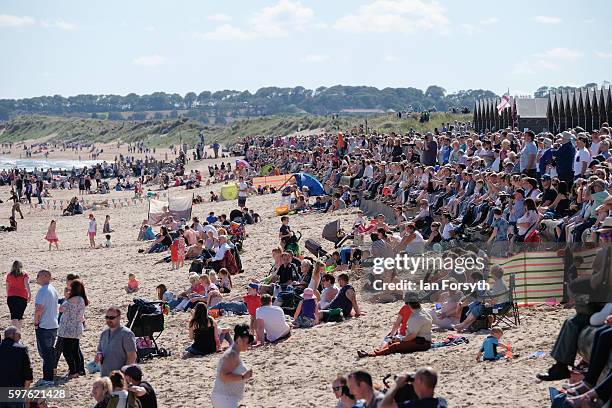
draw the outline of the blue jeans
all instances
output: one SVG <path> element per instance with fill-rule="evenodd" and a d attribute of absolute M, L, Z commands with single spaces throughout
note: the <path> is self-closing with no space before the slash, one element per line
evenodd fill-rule
<path fill-rule="evenodd" d="M 37 347 L 39 354 L 43 361 L 43 379 L 47 381 L 54 381 L 55 353 L 54 347 L 56 338 L 57 329 L 50 329 L 36 328 L 36 335 Z"/>

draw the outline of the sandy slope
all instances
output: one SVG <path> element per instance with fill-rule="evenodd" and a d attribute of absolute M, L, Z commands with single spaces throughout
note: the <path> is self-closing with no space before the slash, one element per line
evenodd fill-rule
<path fill-rule="evenodd" d="M 291 339 L 282 344 L 250 351 L 243 356 L 246 365 L 254 369 L 254 377 L 246 387 L 246 402 L 249 407 L 319 407 L 336 405 L 329 384 L 336 374 L 364 367 L 380 380 L 386 373 L 397 373 L 430 364 L 440 371 L 439 394 L 446 396 L 452 407 L 518 407 L 530 408 L 547 406 L 547 384 L 535 384 L 533 374 L 550 364 L 550 358 L 528 361 L 527 356 L 536 351 L 549 351 L 563 319 L 570 313 L 555 308 L 523 310 L 521 327 L 508 331 L 505 340 L 511 343 L 517 358 L 508 362 L 477 364 L 473 361 L 483 335 L 468 335 L 471 344 L 412 355 L 399 355 L 363 360 L 356 359 L 355 349 L 376 346 L 390 327 L 400 303 L 384 305 L 366 303 L 362 301 L 367 316 L 339 324 L 329 324 L 312 329 L 295 331 Z M 49 268 L 54 275 L 53 284 L 61 291 L 64 277 L 69 272 L 80 274 L 86 285 L 91 302 L 87 312 L 87 329 L 82 339 L 82 347 L 87 361 L 93 359 L 99 335 L 104 326 L 103 316 L 107 305 L 120 305 L 125 312 L 133 297 L 123 290 L 129 272 L 135 272 L 142 282 L 139 297 L 153 298 L 156 284 L 163 283 L 176 291 L 187 286 L 187 269 L 169 272 L 168 265 L 152 265 L 161 255 L 144 255 L 136 252 L 145 245 L 136 242 L 137 229 L 147 210 L 145 203 L 134 207 L 112 208 L 95 212 L 101 230 L 105 214 L 112 215 L 114 249 L 88 250 L 86 216 L 58 217 L 59 210 L 24 210 L 26 220 L 19 220 L 19 233 L 0 234 L 0 271 L 7 272 L 14 259 L 20 259 L 31 274 L 42 268 Z M 180 314 L 167 318 L 167 328 L 158 342 L 173 352 L 173 356 L 148 362 L 143 367 L 146 379 L 156 387 L 161 407 L 178 406 L 189 407 L 208 406 L 218 356 L 182 361 L 179 356 L 189 342 L 186 328 L 188 315 Z M 279 196 L 263 196 L 249 199 L 248 205 L 262 215 L 264 221 L 249 228 L 243 260 L 246 273 L 235 278 L 235 285 L 239 293 L 250 279 L 263 277 L 269 269 L 271 249 L 276 245 L 279 221 L 272 213 Z M 94 402 L 89 395 L 93 376 L 89 375 L 67 383 L 71 398 L 57 405 L 63 407 L 85 407 Z M 323 225 L 335 216 L 307 215 L 292 217 L 290 224 L 307 238 L 319 239 Z M 29 304 L 24 332 L 24 342 L 29 346 L 37 380 L 41 375 L 41 361 L 36 352 L 32 321 L 33 305 Z M 57 218 L 61 252 L 48 252 L 43 237 L 51 218 Z M 215 205 L 207 203 L 194 207 L 194 215 L 204 216 L 211 210 L 228 213 L 235 207 L 236 202 L 223 202 Z M 3 279 L 0 294 L 0 324 L 3 329 L 10 321 L 5 301 L 5 285 Z M 248 321 L 248 317 L 221 318 L 222 326 Z M 0 204 L 0 222 L 5 223 L 10 211 L 10 204 Z M 73 192 L 54 191 L 55 198 L 68 199 Z M 111 198 L 130 197 L 128 192 L 112 192 Z M 340 216 L 345 226 L 354 215 L 345 213 Z M 1 199 L 8 198 L 8 187 L 1 187 Z M 66 372 L 67 366 L 62 359 L 59 367 L 60 373 Z M 203 197 L 212 188 L 201 188 Z"/>

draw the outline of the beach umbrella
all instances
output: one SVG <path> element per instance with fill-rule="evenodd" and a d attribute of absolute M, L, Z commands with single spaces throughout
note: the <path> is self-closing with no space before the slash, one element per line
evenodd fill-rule
<path fill-rule="evenodd" d="M 236 162 L 236 167 L 239 168 L 246 168 L 251 166 L 246 161 L 241 159 L 237 159 Z"/>
<path fill-rule="evenodd" d="M 298 188 L 300 189 L 305 186 L 309 188 L 309 194 L 312 196 L 316 196 L 325 195 L 324 189 L 322 184 L 312 175 L 308 173 L 294 173 L 295 180 Z"/>

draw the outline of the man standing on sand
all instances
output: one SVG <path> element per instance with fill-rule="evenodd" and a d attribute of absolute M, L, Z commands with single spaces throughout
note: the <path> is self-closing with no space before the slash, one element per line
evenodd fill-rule
<path fill-rule="evenodd" d="M 105 318 L 108 328 L 103 331 L 100 337 L 95 360 L 101 367 L 101 376 L 108 376 L 112 370 L 120 370 L 123 366 L 135 364 L 137 356 L 135 336 L 131 330 L 121 324 L 121 312 L 119 308 L 115 307 L 110 307 L 106 312 Z"/>
<path fill-rule="evenodd" d="M 37 275 L 37 282 L 41 287 L 37 293 L 35 300 L 35 309 L 34 322 L 38 352 L 43 361 L 43 378 L 38 385 L 52 385 L 54 380 L 55 353 L 54 349 L 57 333 L 58 325 L 58 294 L 54 287 L 50 284 L 51 274 L 48 270 L 40 270 Z"/>
<path fill-rule="evenodd" d="M 32 369 L 27 348 L 20 342 L 21 334 L 15 326 L 10 326 L 4 330 L 4 337 L 0 345 L 0 360 L 5 368 L 0 371 L 0 387 L 23 388 L 28 389 L 33 379 Z M 2 406 L 19 407 L 18 402 L 12 405 L 8 404 Z"/>

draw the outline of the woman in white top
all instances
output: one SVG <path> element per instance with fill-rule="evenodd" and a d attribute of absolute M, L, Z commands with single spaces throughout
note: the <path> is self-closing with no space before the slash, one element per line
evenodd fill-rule
<path fill-rule="evenodd" d="M 96 246 L 95 242 L 95 238 L 97 231 L 97 223 L 93 214 L 89 214 L 89 222 L 88 229 L 87 233 L 89 238 L 91 248 L 95 248 Z"/>
<path fill-rule="evenodd" d="M 128 392 L 126 389 L 126 381 L 124 376 L 122 372 L 118 370 L 115 370 L 110 373 L 109 377 L 113 388 L 111 394 L 114 398 L 114 396 L 118 397 L 116 408 L 128 408 Z"/>
<path fill-rule="evenodd" d="M 246 351 L 254 341 L 254 337 L 249 331 L 249 326 L 245 324 L 235 325 L 234 334 L 234 343 L 223 355 L 219 361 L 216 377 L 211 396 L 212 406 L 215 408 L 236 408 L 243 397 L 245 381 L 249 380 L 253 374 L 252 369 L 247 369 L 241 360 L 240 353 Z"/>
<path fill-rule="evenodd" d="M 518 236 L 517 235 L 518 242 L 523 242 L 524 239 L 527 233 L 529 233 L 534 230 L 534 228 L 538 221 L 539 217 L 537 212 L 537 208 L 533 199 L 527 198 L 524 203 L 525 209 L 524 215 L 517 220 Z"/>
<path fill-rule="evenodd" d="M 425 241 L 421 233 L 417 231 L 414 223 L 406 223 L 405 228 L 402 239 L 398 245 L 395 250 L 404 251 L 408 254 L 422 254 L 424 251 Z"/>

